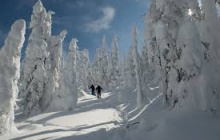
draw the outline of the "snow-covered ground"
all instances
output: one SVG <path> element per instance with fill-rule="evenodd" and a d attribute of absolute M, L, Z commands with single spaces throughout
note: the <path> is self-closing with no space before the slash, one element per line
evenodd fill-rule
<path fill-rule="evenodd" d="M 204 111 L 192 110 L 188 110 L 178 109 L 174 110 L 168 109 L 161 105 L 162 99 L 160 95 L 159 97 L 146 108 L 139 118 L 134 119 L 130 119 L 129 126 L 127 130 L 127 136 L 128 140 L 134 140 L 138 137 L 138 140 L 219 140 L 220 136 L 220 114 L 213 114 L 209 112 Z"/>
<path fill-rule="evenodd" d="M 77 108 L 73 110 L 64 110 L 64 111 L 48 113 L 35 116 L 23 121 L 17 122 L 16 125 L 19 130 L 18 134 L 8 136 L 0 137 L 1 140 L 5 140 L 9 139 L 16 140 L 58 140 L 58 139 L 71 140 L 77 139 L 78 140 L 101 140 L 105 139 L 110 140 L 114 139 L 112 134 L 116 135 L 115 134 L 117 129 L 123 121 L 121 117 L 121 113 L 114 109 L 110 103 L 113 103 L 114 97 L 116 95 L 109 93 L 104 93 L 102 99 L 98 99 L 94 96 L 86 94 L 85 93 L 83 97 L 79 98 L 79 102 Z"/>
<path fill-rule="evenodd" d="M 184 108 L 178 107 L 175 109 L 168 108 L 162 104 L 162 94 L 158 94 L 160 90 L 156 87 L 151 87 L 150 102 L 141 108 L 136 108 L 136 100 L 131 101 L 136 98 L 136 94 L 131 94 L 136 91 L 113 93 L 103 93 L 102 99 L 98 99 L 94 96 L 90 95 L 83 91 L 81 91 L 82 95 L 79 99 L 77 108 L 70 110 L 66 110 L 38 115 L 27 119 L 17 116 L 16 125 L 19 130 L 19 133 L 8 136 L 0 137 L 0 140 L 9 140 L 7 139 L 16 140 L 136 140 L 134 139 L 143 140 L 214 140 L 218 140 L 220 136 L 220 121 L 218 113 L 214 114 L 210 112 L 194 110 L 184 110 Z M 120 96 L 127 97 L 125 98 L 120 98 Z"/>

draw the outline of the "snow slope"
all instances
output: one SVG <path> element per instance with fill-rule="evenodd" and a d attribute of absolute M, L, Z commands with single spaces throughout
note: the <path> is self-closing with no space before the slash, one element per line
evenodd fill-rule
<path fill-rule="evenodd" d="M 162 96 L 158 96 L 156 100 L 148 105 L 140 112 L 138 117 L 129 118 L 129 119 L 126 131 L 126 136 L 125 140 L 134 140 L 138 138 L 138 140 L 219 140 L 220 136 L 220 114 L 213 114 L 210 112 L 194 110 L 195 109 L 189 110 L 185 110 L 181 107 L 174 110 L 165 107 L 161 104 L 162 100 Z"/>
<path fill-rule="evenodd" d="M 163 98 L 162 94 L 158 94 L 159 92 L 159 88 L 154 86 L 150 85 L 150 103 L 146 105 L 139 109 L 138 108 L 134 108 L 136 103 L 132 104 L 131 100 L 125 96 L 129 104 L 125 104 L 122 109 L 127 117 L 125 121 L 126 122 L 120 129 L 124 131 L 120 131 L 121 135 L 120 140 L 180 140 L 219 140 L 220 136 L 220 113 L 218 112 L 215 113 L 207 111 L 200 111 L 195 108 L 191 107 L 191 109 L 185 108 L 181 106 L 177 106 L 175 109 L 167 106 L 163 104 Z M 132 94 L 129 95 L 125 92 L 124 94 L 131 96 Z M 122 103 L 126 103 L 125 99 Z"/>
<path fill-rule="evenodd" d="M 18 119 L 16 125 L 19 130 L 19 133 L 11 136 L 5 136 L 0 138 L 5 140 L 9 139 L 16 140 L 40 140 L 38 139 L 45 140 L 57 140 L 61 139 L 68 140 L 75 140 L 73 139 L 81 140 L 86 140 L 90 139 L 99 140 L 107 139 L 108 140 L 117 139 L 117 136 L 115 135 L 117 128 L 119 128 L 123 120 L 120 113 L 115 109 L 112 108 L 113 105 L 109 103 L 113 103 L 115 99 L 115 95 L 110 93 L 103 93 L 103 99 L 99 100 L 95 97 L 84 93 L 84 96 L 80 97 L 79 100 L 78 107 L 74 110 L 64 110 L 64 111 L 48 113 L 35 116 L 23 121 L 18 122 Z M 111 136 L 114 132 L 115 138 Z"/>
<path fill-rule="evenodd" d="M 184 110 L 184 108 L 178 107 L 174 109 L 168 108 L 162 104 L 162 97 L 159 93 L 158 87 L 150 87 L 150 103 L 141 108 L 135 108 L 137 100 L 135 100 L 136 95 L 131 93 L 137 90 L 128 92 L 128 91 L 117 93 L 103 93 L 103 99 L 99 100 L 97 98 L 82 91 L 81 92 L 83 96 L 79 98 L 79 102 L 77 108 L 74 110 L 66 110 L 38 115 L 27 119 L 17 116 L 16 125 L 20 133 L 9 136 L 0 137 L 0 140 L 9 140 L 7 139 L 16 140 L 137 140 L 135 139 L 142 140 L 218 140 L 220 136 L 220 114 L 214 114 L 205 111 L 191 110 Z M 120 98 L 120 96 L 127 97 L 125 98 Z"/>

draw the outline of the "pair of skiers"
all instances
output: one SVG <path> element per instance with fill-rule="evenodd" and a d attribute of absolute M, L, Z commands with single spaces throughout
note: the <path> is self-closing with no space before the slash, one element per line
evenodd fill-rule
<path fill-rule="evenodd" d="M 97 97 L 100 98 L 101 98 L 101 90 L 104 90 L 101 88 L 102 87 L 98 85 L 95 89 L 95 85 L 94 87 L 93 83 L 90 87 L 91 91 L 92 91 L 92 95 L 96 96 L 95 95 L 95 90 L 97 91 Z"/>

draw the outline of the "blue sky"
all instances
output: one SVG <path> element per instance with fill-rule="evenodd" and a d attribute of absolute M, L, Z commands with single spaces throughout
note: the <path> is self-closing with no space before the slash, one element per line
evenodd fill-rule
<path fill-rule="evenodd" d="M 123 55 L 126 53 L 131 44 L 131 30 L 134 24 L 138 28 L 140 39 L 140 45 L 142 41 L 141 36 L 143 36 L 145 26 L 143 14 L 147 11 L 148 4 L 148 0 L 42 0 L 43 3 L 47 10 L 55 11 L 55 14 L 52 18 L 53 23 L 52 26 L 52 35 L 58 35 L 65 28 L 68 32 L 66 39 L 65 40 L 64 47 L 65 49 L 73 36 L 79 40 L 78 45 L 81 50 L 87 47 L 92 57 L 96 48 L 101 46 L 101 40 L 103 35 L 107 35 L 107 42 L 110 48 L 113 35 L 118 35 L 119 39 L 119 43 L 120 51 Z M 0 0 L 0 43 L 2 47 L 3 42 L 9 30 L 11 25 L 16 19 L 23 18 L 29 23 L 32 11 L 32 7 L 37 0 Z M 27 33 L 26 38 L 28 38 L 29 33 Z M 29 30 L 26 31 L 30 32 Z"/>

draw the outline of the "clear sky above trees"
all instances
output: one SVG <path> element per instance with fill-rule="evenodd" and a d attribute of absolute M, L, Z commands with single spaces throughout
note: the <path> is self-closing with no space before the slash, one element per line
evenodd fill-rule
<path fill-rule="evenodd" d="M 96 48 L 101 46 L 102 35 L 107 35 L 107 42 L 110 48 L 111 41 L 114 34 L 117 34 L 119 38 L 119 43 L 120 53 L 126 53 L 131 43 L 131 30 L 133 25 L 136 24 L 140 35 L 142 36 L 144 29 L 144 19 L 143 15 L 147 10 L 148 4 L 148 0 L 86 0 L 42 0 L 42 2 L 47 9 L 56 12 L 53 16 L 52 34 L 56 35 L 65 28 L 68 32 L 67 37 L 65 40 L 64 48 L 67 47 L 72 37 L 76 37 L 79 41 L 78 45 L 80 49 L 87 48 L 91 54 L 92 58 Z M 0 41 L 1 47 L 11 25 L 16 19 L 23 18 L 29 23 L 32 11 L 32 7 L 37 0 L 2 0 L 0 3 Z M 27 32 L 26 39 L 29 35 Z M 142 44 L 142 41 L 139 42 Z"/>

